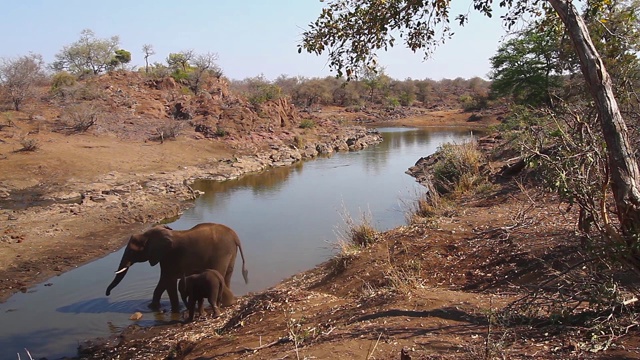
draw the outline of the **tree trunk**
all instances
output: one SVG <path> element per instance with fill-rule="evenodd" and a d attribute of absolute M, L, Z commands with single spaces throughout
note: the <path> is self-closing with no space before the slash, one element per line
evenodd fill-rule
<path fill-rule="evenodd" d="M 637 185 L 640 180 L 640 173 L 637 162 L 629 144 L 627 128 L 619 110 L 618 105 L 613 92 L 611 79 L 589 35 L 586 25 L 571 2 L 566 0 L 547 0 L 559 15 L 567 29 L 575 50 L 579 57 L 582 71 L 596 106 L 606 146 L 611 179 L 611 186 L 623 235 L 625 236 L 628 248 L 636 261 L 640 260 L 637 244 L 638 240 L 636 235 L 640 234 L 640 192 Z"/>

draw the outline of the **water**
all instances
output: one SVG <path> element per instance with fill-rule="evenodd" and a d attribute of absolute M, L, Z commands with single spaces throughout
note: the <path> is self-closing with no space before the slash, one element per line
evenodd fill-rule
<path fill-rule="evenodd" d="M 341 153 L 289 167 L 272 169 L 263 173 L 245 176 L 238 180 L 223 182 L 197 182 L 193 187 L 206 192 L 196 202 L 195 206 L 169 226 L 175 229 L 186 229 L 202 222 L 216 222 L 225 224 L 236 230 L 242 242 L 250 280 L 247 286 L 242 279 L 239 255 L 231 286 L 236 295 L 263 290 L 296 273 L 313 267 L 332 256 L 333 246 L 344 229 L 346 216 L 358 222 L 366 215 L 378 230 L 387 230 L 404 224 L 411 200 L 424 191 L 405 171 L 421 157 L 433 153 L 442 142 L 461 141 L 469 136 L 469 132 L 462 130 L 423 130 L 400 128 L 380 128 L 385 139 L 382 143 L 359 152 Z M 83 340 L 114 335 L 133 323 L 129 318 L 136 311 L 143 312 L 143 318 L 136 323 L 143 326 L 179 320 L 176 315 L 150 312 L 147 307 L 159 276 L 159 266 L 152 267 L 147 263 L 136 263 L 108 298 L 103 293 L 111 281 L 124 249 L 120 250 L 105 257 L 51 279 L 11 298 L 0 306 L 0 359 L 16 359 L 18 353 L 27 358 L 24 348 L 28 349 L 34 358 L 46 357 L 50 359 L 75 355 L 78 344 Z M 170 308 L 166 292 L 162 300 L 163 309 Z"/>

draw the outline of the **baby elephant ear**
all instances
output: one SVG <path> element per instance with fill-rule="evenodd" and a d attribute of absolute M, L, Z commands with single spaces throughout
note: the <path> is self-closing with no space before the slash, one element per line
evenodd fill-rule
<path fill-rule="evenodd" d="M 148 255 L 150 265 L 154 266 L 164 258 L 171 248 L 172 244 L 172 240 L 171 231 L 163 227 L 157 227 L 149 230 L 148 236 L 147 247 L 146 247 Z"/>

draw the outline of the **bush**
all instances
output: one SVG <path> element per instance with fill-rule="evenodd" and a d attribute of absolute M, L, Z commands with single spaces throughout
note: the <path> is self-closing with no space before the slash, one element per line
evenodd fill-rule
<path fill-rule="evenodd" d="M 70 87 L 76 84 L 77 81 L 75 76 L 65 71 L 62 71 L 55 74 L 52 78 L 51 91 L 53 94 L 57 94 L 64 88 Z"/>
<path fill-rule="evenodd" d="M 315 122 L 313 120 L 309 119 L 305 119 L 300 122 L 299 127 L 303 129 L 309 129 L 314 127 L 315 126 Z"/>
<path fill-rule="evenodd" d="M 282 95 L 280 87 L 274 84 L 264 83 L 266 84 L 259 84 L 253 89 L 251 94 L 248 99 L 251 104 L 255 106 L 266 102 L 266 101 L 279 99 Z"/>
<path fill-rule="evenodd" d="M 152 136 L 149 140 L 156 141 L 160 141 L 162 144 L 166 140 L 175 140 L 180 133 L 182 129 L 182 123 L 178 122 L 170 122 L 161 126 L 156 129 L 156 135 Z"/>
<path fill-rule="evenodd" d="M 464 192 L 472 189 L 482 181 L 480 169 L 483 162 L 483 154 L 478 150 L 476 141 L 470 141 L 460 144 L 445 143 L 434 154 L 438 159 L 432 170 L 433 176 L 433 184 L 435 188 L 439 193 L 444 194 L 454 192 Z"/>
<path fill-rule="evenodd" d="M 21 151 L 30 152 L 36 151 L 39 147 L 39 143 L 36 139 L 30 138 L 25 138 L 27 137 L 20 139 L 20 143 L 23 147 L 17 151 Z"/>
<path fill-rule="evenodd" d="M 223 137 L 228 135 L 230 133 L 221 127 L 217 126 L 214 134 L 218 137 Z"/>
<path fill-rule="evenodd" d="M 61 126 L 59 130 L 69 133 L 85 132 L 97 123 L 102 114 L 102 112 L 97 108 L 91 105 L 82 103 L 80 104 L 71 106 L 64 109 L 61 115 Z"/>
<path fill-rule="evenodd" d="M 394 97 L 390 97 L 386 99 L 386 104 L 387 108 L 392 109 L 397 107 L 400 106 L 400 101 L 398 98 Z"/>

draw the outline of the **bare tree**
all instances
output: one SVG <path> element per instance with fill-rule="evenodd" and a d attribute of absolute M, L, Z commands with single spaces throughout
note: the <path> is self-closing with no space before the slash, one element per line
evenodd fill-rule
<path fill-rule="evenodd" d="M 35 96 L 35 86 L 45 79 L 46 75 L 44 71 L 44 62 L 42 56 L 38 54 L 30 54 L 13 59 L 3 59 L 0 63 L 0 83 L 2 86 L 3 93 L 12 104 L 15 110 L 19 111 L 24 101 Z"/>
<path fill-rule="evenodd" d="M 191 61 L 192 71 L 190 74 L 190 83 L 192 91 L 197 94 L 204 79 L 209 75 L 213 75 L 219 77 L 221 70 L 216 63 L 218 59 L 218 54 L 210 52 L 208 53 L 195 55 Z"/>
<path fill-rule="evenodd" d="M 142 48 L 143 54 L 144 52 L 145 66 L 145 73 L 149 73 L 149 67 L 148 58 L 154 55 L 155 55 L 155 50 L 154 50 L 152 45 L 150 44 L 144 44 Z"/>

